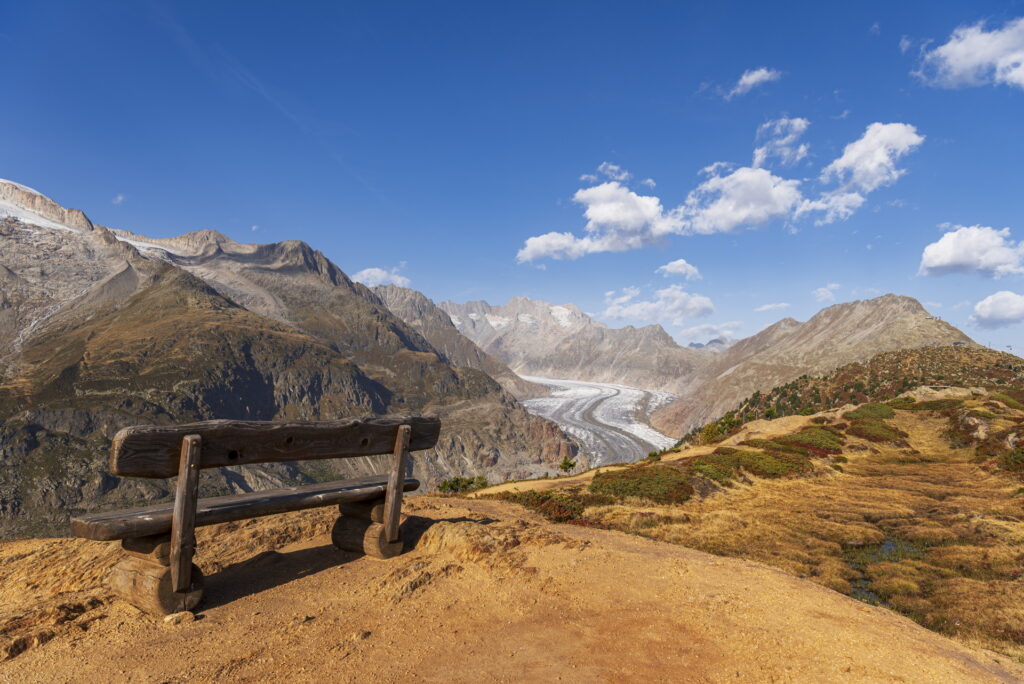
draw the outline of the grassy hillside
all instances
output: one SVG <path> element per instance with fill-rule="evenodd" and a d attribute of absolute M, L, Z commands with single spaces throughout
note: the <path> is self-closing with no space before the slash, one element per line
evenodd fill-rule
<path fill-rule="evenodd" d="M 719 419 L 691 431 L 682 441 L 692 443 L 709 443 L 718 441 L 751 420 L 810 414 L 846 405 L 889 401 L 905 391 L 921 386 L 980 387 L 1002 389 L 1019 400 L 1024 399 L 1024 360 L 1013 355 L 973 346 L 957 347 L 944 346 L 902 350 L 881 353 L 864 363 L 852 363 L 820 377 L 804 376 L 766 392 L 755 392 Z"/>
<path fill-rule="evenodd" d="M 811 415 L 751 421 L 714 444 L 689 445 L 636 465 L 601 471 L 562 485 L 546 483 L 493 495 L 527 505 L 554 520 L 623 531 L 716 554 L 761 561 L 871 604 L 893 609 L 938 632 L 1024 660 L 1024 444 L 1024 407 L 1017 387 L 996 390 L 920 389 L 885 403 L 873 402 Z M 849 371 L 812 387 L 841 389 Z M 974 378 L 988 367 L 979 365 L 962 376 Z M 991 369 L 1012 373 L 1004 364 Z M 886 391 L 879 382 L 872 391 Z"/>

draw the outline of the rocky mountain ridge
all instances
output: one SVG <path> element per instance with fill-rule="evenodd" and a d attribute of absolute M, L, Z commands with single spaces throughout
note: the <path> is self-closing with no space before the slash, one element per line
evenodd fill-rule
<path fill-rule="evenodd" d="M 524 375 L 622 384 L 649 389 L 657 389 L 679 394 L 688 387 L 697 370 L 709 362 L 713 352 L 682 347 L 659 325 L 612 329 L 586 315 L 574 304 L 558 305 L 518 296 L 502 306 L 493 306 L 481 301 L 458 304 L 448 301 L 439 305 L 451 318 L 456 327 L 485 351 L 508 365 L 514 372 Z"/>
<path fill-rule="evenodd" d="M 415 456 L 416 474 L 430 486 L 446 476 L 482 474 L 497 480 L 552 472 L 563 457 L 576 455 L 576 446 L 553 424 L 530 414 L 483 370 L 453 365 L 414 328 L 393 314 L 377 294 L 350 279 L 318 251 L 298 241 L 245 246 L 213 231 L 199 231 L 165 241 L 105 228 L 25 187 L 0 182 L 0 281 L 0 464 L 0 536 L 58 532 L 70 512 L 150 502 L 168 495 L 167 481 L 120 480 L 107 474 L 104 451 L 114 431 L 129 424 L 179 422 L 216 418 L 261 419 L 324 419 L 372 413 L 427 413 L 441 416 L 444 428 L 436 449 Z M 255 466 L 204 472 L 203 487 L 207 495 L 381 471 L 381 459 L 350 459 L 338 462 Z"/>

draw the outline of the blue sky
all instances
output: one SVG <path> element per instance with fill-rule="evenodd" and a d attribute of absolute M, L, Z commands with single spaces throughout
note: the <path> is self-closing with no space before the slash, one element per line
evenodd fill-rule
<path fill-rule="evenodd" d="M 161 237 L 209 227 L 246 242 L 304 239 L 352 274 L 374 267 L 397 276 L 436 300 L 485 299 L 496 304 L 518 295 L 577 305 L 612 325 L 660 322 L 681 341 L 704 340 L 720 331 L 743 337 L 786 315 L 804 320 L 826 304 L 893 292 L 913 296 L 984 344 L 1014 345 L 1024 327 L 1024 213 L 1022 207 L 1024 132 L 1024 2 L 792 3 L 783 8 L 757 3 L 582 2 L 442 3 L 227 3 L 7 3 L 0 5 L 0 61 L 5 65 L 0 174 L 84 210 L 98 223 Z"/>

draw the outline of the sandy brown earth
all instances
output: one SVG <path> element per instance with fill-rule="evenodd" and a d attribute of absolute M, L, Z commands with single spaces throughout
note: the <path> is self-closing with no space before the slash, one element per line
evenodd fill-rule
<path fill-rule="evenodd" d="M 0 642 L 10 657 L 0 667 L 3 682 L 66 681 L 197 682 L 210 681 L 587 681 L 981 682 L 1020 681 L 1024 670 L 1005 657 L 964 647 L 900 616 L 757 563 L 711 555 L 618 532 L 547 523 L 512 503 L 417 496 L 408 504 L 407 553 L 385 562 L 338 551 L 329 544 L 330 511 L 305 512 L 200 530 L 199 562 L 208 576 L 206 598 L 194 621 L 170 626 L 106 595 L 95 583 L 117 555 L 117 545 L 74 540 L 38 540 L 0 544 Z"/>

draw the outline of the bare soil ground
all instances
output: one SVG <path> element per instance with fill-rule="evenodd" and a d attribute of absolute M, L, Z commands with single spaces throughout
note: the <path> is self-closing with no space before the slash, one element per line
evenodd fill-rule
<path fill-rule="evenodd" d="M 265 681 L 562 681 L 979 682 L 1020 681 L 1024 671 L 1007 657 L 963 646 L 886 609 L 868 605 L 814 583 L 755 562 L 712 555 L 619 532 L 548 523 L 520 507 L 503 502 L 417 496 L 408 502 L 407 553 L 385 562 L 338 551 L 329 543 L 330 510 L 305 512 L 201 529 L 198 560 L 207 575 L 207 595 L 194 621 L 171 626 L 108 596 L 98 583 L 118 554 L 117 545 L 74 540 L 35 540 L 0 544 L 0 642 L 9 658 L 0 664 L 0 681 L 260 682 Z"/>

